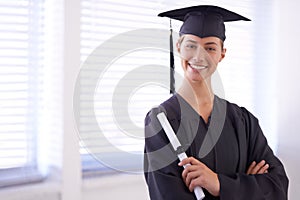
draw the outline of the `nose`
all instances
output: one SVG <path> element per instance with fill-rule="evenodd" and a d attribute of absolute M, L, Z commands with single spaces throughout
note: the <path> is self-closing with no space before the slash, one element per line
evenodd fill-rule
<path fill-rule="evenodd" d="M 197 63 L 205 63 L 207 55 L 207 53 L 203 47 L 201 46 L 199 46 L 195 52 L 193 56 L 193 61 Z"/>

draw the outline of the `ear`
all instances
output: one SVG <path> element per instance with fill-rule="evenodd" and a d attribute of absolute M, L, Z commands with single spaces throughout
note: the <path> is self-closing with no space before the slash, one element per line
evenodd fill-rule
<path fill-rule="evenodd" d="M 225 48 L 224 47 L 221 53 L 221 59 L 220 57 L 219 62 L 221 62 L 225 56 L 227 49 Z"/>
<path fill-rule="evenodd" d="M 177 41 L 176 46 L 178 53 L 180 53 L 180 43 L 178 42 Z"/>

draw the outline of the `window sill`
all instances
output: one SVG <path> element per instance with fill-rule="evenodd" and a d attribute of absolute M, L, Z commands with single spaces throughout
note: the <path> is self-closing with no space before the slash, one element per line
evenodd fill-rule
<path fill-rule="evenodd" d="M 138 200 L 142 199 L 149 200 L 147 188 L 143 175 L 144 174 L 135 174 L 115 173 L 115 174 L 100 176 L 102 177 L 91 178 L 87 178 L 83 179 L 83 183 L 82 188 L 83 188 L 82 199 L 85 200 L 98 200 L 100 196 L 102 199 L 125 199 Z"/>
<path fill-rule="evenodd" d="M 60 200 L 61 193 L 60 188 L 60 183 L 47 180 L 42 182 L 29 184 L 25 184 L 16 186 L 7 187 L 3 189 L 1 189 L 0 194 L 0 199 L 11 200 L 21 200 L 19 199 L 26 200 L 38 199 L 49 200 Z"/>
<path fill-rule="evenodd" d="M 60 200 L 61 198 L 61 183 L 60 179 L 58 175 L 59 171 L 52 169 L 49 177 L 42 179 L 36 179 L 35 182 L 21 184 L 12 186 L 2 187 L 0 191 L 0 199 L 11 200 L 21 200 L 19 199 L 26 200 L 38 199 L 49 200 Z"/>

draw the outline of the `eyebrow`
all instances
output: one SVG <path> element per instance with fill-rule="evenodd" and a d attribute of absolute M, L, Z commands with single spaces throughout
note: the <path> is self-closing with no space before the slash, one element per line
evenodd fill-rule
<path fill-rule="evenodd" d="M 196 41 L 189 39 L 185 41 L 187 42 L 198 43 Z"/>
<path fill-rule="evenodd" d="M 205 45 L 217 45 L 217 46 L 219 45 L 215 42 L 206 42 Z M 191 39 L 189 39 L 185 41 L 188 42 L 195 43 L 196 45 L 197 42 Z"/>
<path fill-rule="evenodd" d="M 207 45 L 217 45 L 217 46 L 219 45 L 215 42 L 208 42 L 204 44 Z"/>

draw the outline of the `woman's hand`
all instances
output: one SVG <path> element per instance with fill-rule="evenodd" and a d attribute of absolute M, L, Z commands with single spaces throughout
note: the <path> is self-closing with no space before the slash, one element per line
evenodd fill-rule
<path fill-rule="evenodd" d="M 182 175 L 184 181 L 186 185 L 189 189 L 192 192 L 196 186 L 199 186 L 204 188 L 210 193 L 214 196 L 219 196 L 220 189 L 220 185 L 218 177 L 219 176 L 215 173 L 204 164 L 202 163 L 198 160 L 193 157 L 190 157 L 185 159 L 177 165 L 182 166 L 187 164 L 191 164 L 184 169 Z"/>
<path fill-rule="evenodd" d="M 247 171 L 247 172 L 248 175 L 253 174 L 251 175 L 258 174 L 268 173 L 269 165 L 270 164 L 266 164 L 265 160 L 263 160 L 258 163 L 258 164 L 254 161 L 252 162 Z"/>

